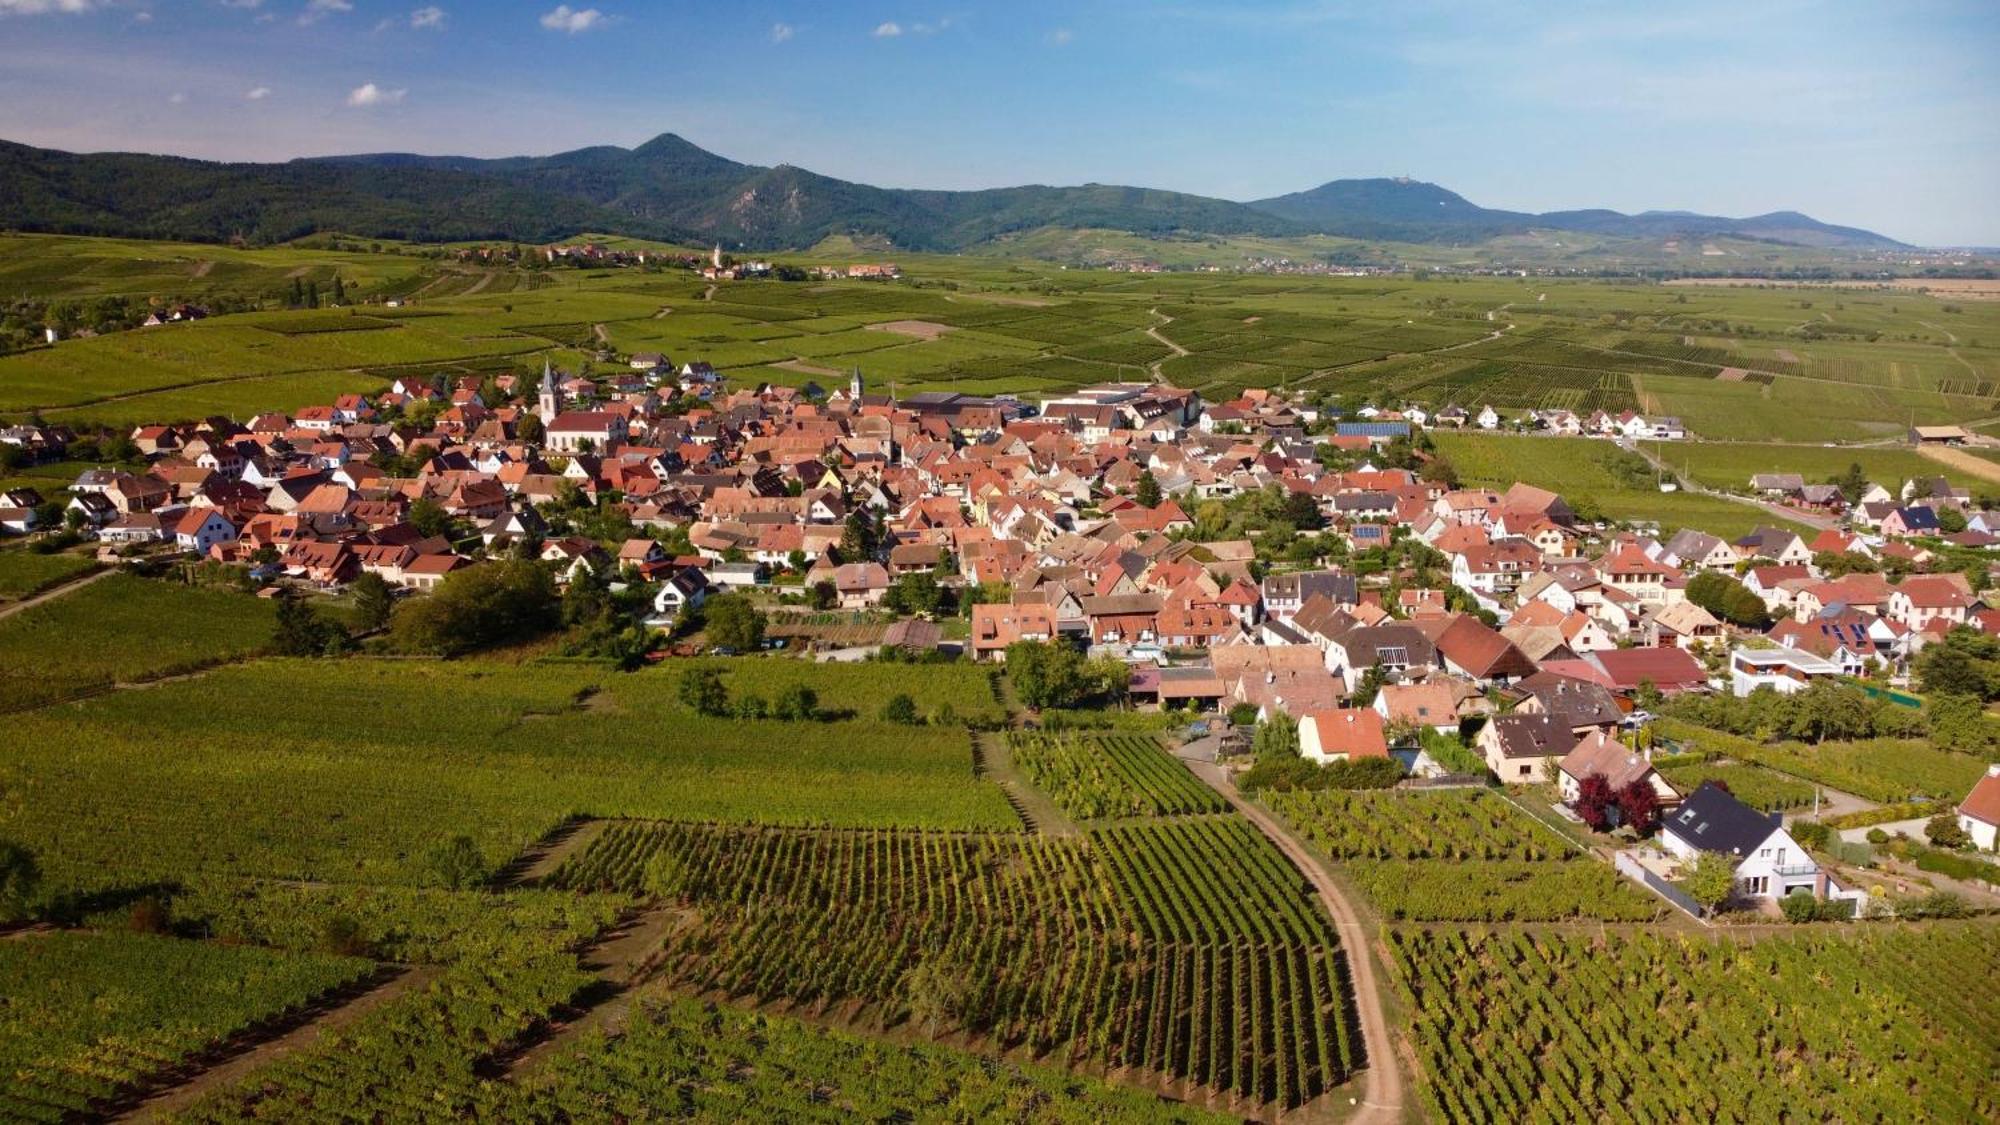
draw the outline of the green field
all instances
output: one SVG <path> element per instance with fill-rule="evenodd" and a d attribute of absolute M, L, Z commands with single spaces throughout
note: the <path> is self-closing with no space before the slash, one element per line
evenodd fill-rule
<path fill-rule="evenodd" d="M 900 255 L 905 282 L 735 282 L 708 288 L 683 271 L 489 269 L 424 258 L 415 247 L 256 250 L 41 236 L 0 237 L 0 293 L 66 298 L 215 293 L 271 298 L 267 311 L 80 340 L 0 358 L 0 411 L 116 423 L 287 408 L 388 382 L 397 364 L 530 367 L 544 350 L 592 345 L 597 324 L 617 349 L 708 359 L 741 381 L 826 382 L 829 376 L 783 364 L 843 372 L 858 364 L 878 387 L 1037 394 L 1113 378 L 1140 378 L 1156 362 L 1166 377 L 1221 400 L 1248 386 L 1333 391 L 1349 397 L 1519 409 L 1557 407 L 1677 413 L 1701 437 L 1747 441 L 1853 441 L 1895 436 L 1910 422 L 1949 422 L 2000 414 L 2000 311 L 1909 292 L 1681 287 L 1619 281 L 1446 277 L 1341 278 L 1182 272 L 1138 275 L 1077 267 L 1142 246 L 1169 262 L 1218 264 L 1274 251 L 1265 239 L 1178 243 L 1097 232 L 1027 232 L 982 256 Z M 336 272 L 356 286 L 357 310 L 277 311 L 294 277 L 327 285 Z M 932 340 L 868 329 L 892 320 L 922 320 L 950 329 Z M 834 239 L 806 258 L 825 262 L 880 256 Z M 387 294 L 411 297 L 415 306 L 393 311 L 364 303 Z M 1191 353 L 1180 358 L 1144 331 L 1153 327 Z"/>
<path fill-rule="evenodd" d="M 1020 823 L 995 785 L 976 779 L 965 729 L 893 726 L 870 718 L 831 722 L 739 721 L 698 716 L 677 703 L 677 677 L 660 671 L 625 675 L 595 669 L 358 660 L 260 661 L 142 692 L 123 692 L 13 720 L 17 749 L 4 763 L 12 782 L 35 793 L 8 830 L 37 849 L 57 886 L 102 886 L 108 881 L 210 874 L 402 884 L 424 879 L 423 852 L 443 837 L 467 833 L 496 866 L 574 813 L 765 824 L 1016 829 Z M 311 700 L 310 707 L 272 707 L 272 700 Z"/>
<path fill-rule="evenodd" d="M 145 1086 L 186 1059 L 257 1023 L 278 1020 L 318 997 L 373 973 L 376 967 L 366 960 L 313 954 L 290 954 L 136 934 L 55 932 L 24 935 L 0 942 L 0 1076 L 0 1116 L 19 1121 L 56 1121 L 89 1116 L 90 1107 Z"/>
<path fill-rule="evenodd" d="M 1985 763 L 1971 756 L 1942 749 L 1922 740 L 1874 739 L 1847 742 L 1831 741 L 1811 745 L 1797 742 L 1758 742 L 1676 720 L 1664 719 L 1655 727 L 1661 735 L 1704 750 L 1883 803 L 1894 803 L 1925 796 L 1940 798 L 1959 796 L 1970 790 L 1984 771 Z"/>
<path fill-rule="evenodd" d="M 43 554 L 23 549 L 0 550 L 0 603 L 21 599 L 66 581 L 86 571 L 94 564 L 88 556 L 72 553 Z"/>
<path fill-rule="evenodd" d="M 1852 465 L 1859 464 L 1870 479 L 1897 494 L 1903 482 L 1913 478 L 1942 476 L 1966 487 L 1978 485 L 1980 481 L 1909 449 L 1883 448 L 1829 448 L 1819 445 L 1788 444 L 1683 442 L 1679 443 L 1646 443 L 1647 448 L 1672 466 L 1678 474 L 1712 488 L 1748 492 L 1751 476 L 1761 473 L 1798 473 L 1809 483 L 1821 483 L 1845 472 Z"/>
<path fill-rule="evenodd" d="M 274 603 L 235 592 L 175 584 L 116 573 L 0 621 L 0 712 L 38 706 L 109 685 L 167 676 L 252 653 L 269 643 L 275 623 Z"/>
<path fill-rule="evenodd" d="M 1623 460 L 1640 460 L 1607 440 L 1476 433 L 1438 432 L 1431 435 L 1439 451 L 1450 460 L 1465 483 L 1502 489 L 1518 481 L 1556 490 L 1581 513 L 1597 512 L 1612 520 L 1658 523 L 1663 534 L 1688 526 L 1726 538 L 1737 538 L 1761 525 L 1784 525 L 1788 523 L 1760 508 L 1717 497 L 1681 492 L 1662 493 L 1655 487 L 1653 471 L 1642 464 L 1629 475 L 1619 476 L 1611 467 Z"/>

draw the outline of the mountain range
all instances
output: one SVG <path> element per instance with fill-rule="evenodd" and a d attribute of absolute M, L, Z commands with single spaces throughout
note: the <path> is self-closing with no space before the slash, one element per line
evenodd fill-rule
<path fill-rule="evenodd" d="M 0 141 L 0 223 L 15 230 L 215 241 L 236 237 L 278 242 L 322 231 L 428 241 L 490 240 L 553 241 L 588 231 L 754 250 L 801 249 L 838 234 L 920 251 L 961 251 L 1006 235 L 1043 228 L 1106 228 L 1148 235 L 1327 235 L 1408 242 L 1468 242 L 1539 229 L 1650 239 L 1731 235 L 1831 250 L 1898 248 L 1902 243 L 1869 231 L 1827 224 L 1790 211 L 1737 219 L 1681 212 L 1585 210 L 1534 214 L 1482 208 L 1435 184 L 1398 178 L 1336 180 L 1307 191 L 1246 203 L 1170 191 L 1113 185 L 1027 186 L 967 191 L 888 189 L 828 177 L 790 165 L 765 167 L 728 160 L 669 133 L 631 149 L 600 145 L 548 156 L 493 159 L 392 153 L 296 159 L 285 163 L 230 163 L 131 153 L 76 154 Z"/>

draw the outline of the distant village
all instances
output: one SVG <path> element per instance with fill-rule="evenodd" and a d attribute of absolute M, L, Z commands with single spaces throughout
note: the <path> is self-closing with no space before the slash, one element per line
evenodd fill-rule
<path fill-rule="evenodd" d="M 1018 643 L 1060 641 L 1128 663 L 1130 700 L 1141 706 L 1295 721 L 1302 755 L 1319 763 L 1389 755 L 1401 731 L 1456 731 L 1463 719 L 1488 715 L 1473 750 L 1504 783 L 1559 783 L 1572 798 L 1591 774 L 1650 780 L 1669 809 L 1685 798 L 1657 777 L 1628 734 L 1660 700 L 1693 694 L 1797 693 L 1824 679 L 1903 676 L 1915 655 L 1958 625 L 2000 635 L 2000 614 L 1962 570 L 1933 570 L 1933 545 L 1983 551 L 2000 542 L 2000 517 L 1942 478 L 1867 483 L 1856 492 L 1779 473 L 1745 482 L 1770 502 L 1839 521 L 1816 534 L 1767 525 L 1732 541 L 1689 528 L 1664 537 L 1579 518 L 1559 493 L 1537 486 L 1460 487 L 1432 471 L 1425 435 L 1439 427 L 1530 427 L 1550 433 L 1672 440 L 1685 435 L 1675 418 L 1551 411 L 1504 420 L 1494 408 L 1324 410 L 1263 389 L 1217 404 L 1175 386 L 1111 382 L 1030 401 L 938 391 L 892 399 L 869 388 L 859 370 L 842 387 L 732 386 L 710 364 L 645 352 L 584 376 L 548 367 L 487 376 L 401 378 L 380 395 L 350 395 L 292 412 L 138 426 L 126 436 L 142 467 L 87 467 L 60 496 L 17 486 L 0 495 L 0 529 L 22 535 L 61 526 L 92 540 L 107 561 L 165 554 L 248 570 L 255 582 L 332 592 L 368 573 L 414 595 L 495 557 L 538 557 L 566 584 L 587 577 L 645 591 L 649 626 L 670 635 L 711 597 L 735 591 L 808 594 L 815 609 L 879 612 L 913 576 L 957 593 L 967 608 L 952 634 L 907 611 L 893 643 L 999 662 Z M 60 462 L 77 436 L 55 425 L 0 430 L 20 459 Z M 1734 597 L 1751 596 L 1769 624 L 1747 629 L 1696 592 L 1708 576 L 1727 576 Z M 556 530 L 557 512 L 615 513 L 630 535 L 614 542 Z M 1758 876 L 1764 894 L 1841 890 L 1799 865 Z M 1282 513 L 1286 527 L 1248 526 L 1236 517 L 1258 503 Z M 1404 762 L 1419 777 L 1461 769 L 1419 751 Z M 1704 816 L 1742 819 L 1725 797 L 1703 797 Z"/>

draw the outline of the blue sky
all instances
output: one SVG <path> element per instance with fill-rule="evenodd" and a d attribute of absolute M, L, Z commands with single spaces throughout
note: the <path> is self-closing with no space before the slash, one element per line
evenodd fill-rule
<path fill-rule="evenodd" d="M 1192 2 L 933 4 L 912 0 L 827 3 L 435 0 L 0 0 L 0 138 L 74 150 L 130 149 L 239 160 L 384 150 L 504 155 L 640 142 L 667 130 L 740 161 L 782 163 L 887 186 L 959 188 L 1025 183 L 1123 182 L 1246 199 L 1302 189 L 1336 177 L 1406 174 L 1442 184 L 1483 205 L 1529 210 L 1682 208 L 1736 216 L 1787 208 L 1928 244 L 2000 244 L 2000 3 L 1988 0 L 1882 3 L 1681 0 L 1675 4 Z"/>

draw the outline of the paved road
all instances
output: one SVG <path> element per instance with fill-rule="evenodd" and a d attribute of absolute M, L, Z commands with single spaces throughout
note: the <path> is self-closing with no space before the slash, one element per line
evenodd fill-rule
<path fill-rule="evenodd" d="M 116 572 L 116 568 L 108 568 L 55 587 L 40 594 L 0 608 L 0 619 L 10 617 L 35 606 L 66 595 L 104 578 Z"/>
<path fill-rule="evenodd" d="M 1261 809 L 1241 798 L 1218 765 L 1183 758 L 1185 765 L 1237 809 L 1307 876 L 1333 920 L 1346 950 L 1360 1017 L 1367 1059 L 1362 1076 L 1364 1084 L 1359 1112 L 1350 1119 L 1350 1125 L 1379 1125 L 1402 1121 L 1407 1086 L 1381 998 L 1385 987 L 1377 982 L 1369 932 L 1323 866 L 1277 821 Z"/>

